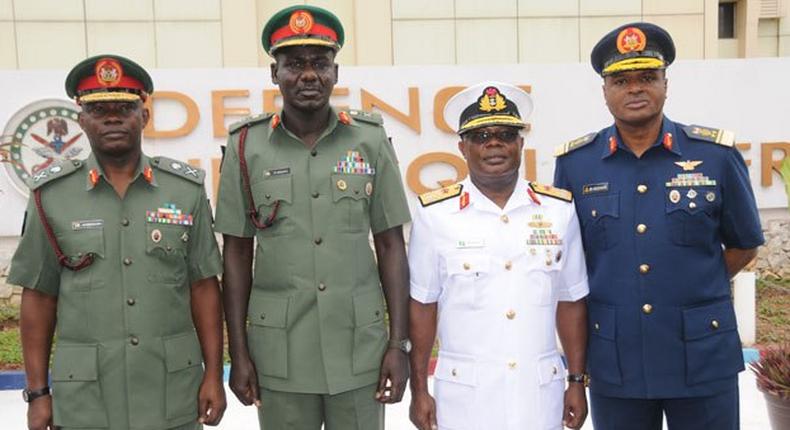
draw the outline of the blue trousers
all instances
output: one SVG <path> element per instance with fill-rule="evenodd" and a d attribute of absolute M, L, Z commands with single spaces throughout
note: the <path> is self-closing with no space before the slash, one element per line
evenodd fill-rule
<path fill-rule="evenodd" d="M 595 430 L 662 430 L 662 415 L 666 415 L 668 430 L 736 430 L 740 429 L 739 416 L 739 395 L 737 386 L 732 389 L 709 397 L 676 398 L 668 399 L 638 399 L 605 397 L 591 393 L 590 397 L 592 422 Z"/>

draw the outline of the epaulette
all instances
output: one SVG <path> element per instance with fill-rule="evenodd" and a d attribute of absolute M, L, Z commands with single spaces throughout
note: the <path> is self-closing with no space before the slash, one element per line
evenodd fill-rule
<path fill-rule="evenodd" d="M 554 153 L 554 157 L 559 157 L 571 152 L 584 146 L 594 141 L 598 134 L 598 132 L 593 132 L 588 134 L 572 140 L 556 147 Z"/>
<path fill-rule="evenodd" d="M 422 206 L 425 207 L 460 195 L 464 185 L 458 183 L 446 187 L 421 194 L 418 198 Z"/>
<path fill-rule="evenodd" d="M 275 113 L 263 113 L 257 115 L 251 116 L 243 119 L 230 125 L 228 129 L 229 134 L 233 134 L 244 126 L 247 125 L 251 125 L 267 120 L 272 117 Z"/>
<path fill-rule="evenodd" d="M 683 128 L 684 131 L 689 138 L 710 142 L 729 147 L 732 147 L 735 143 L 735 135 L 732 131 L 720 129 L 714 129 L 696 125 L 689 125 Z"/>
<path fill-rule="evenodd" d="M 529 185 L 530 187 L 535 193 L 555 198 L 564 201 L 568 202 L 572 202 L 573 199 L 572 194 L 570 191 L 560 188 L 554 187 L 550 185 L 539 184 L 534 182 L 530 182 Z"/>
<path fill-rule="evenodd" d="M 45 184 L 66 176 L 80 169 L 84 164 L 84 162 L 80 160 L 62 160 L 54 163 L 50 166 L 35 173 L 31 174 L 27 181 L 28 186 L 31 191 L 39 188 Z"/>
<path fill-rule="evenodd" d="M 203 184 L 205 177 L 205 171 L 200 168 L 194 167 L 186 163 L 163 156 L 159 156 L 151 158 L 151 164 L 161 170 L 199 184 Z"/>
<path fill-rule="evenodd" d="M 380 114 L 352 109 L 347 112 L 353 119 L 377 125 L 383 125 L 383 119 Z"/>

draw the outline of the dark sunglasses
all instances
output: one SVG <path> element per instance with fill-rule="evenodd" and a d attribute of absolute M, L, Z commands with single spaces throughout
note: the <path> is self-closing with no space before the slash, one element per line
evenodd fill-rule
<path fill-rule="evenodd" d="M 485 131 L 471 132 L 465 133 L 462 138 L 475 144 L 484 144 L 489 142 L 494 138 L 498 141 L 504 143 L 512 143 L 516 142 L 520 135 L 517 130 L 501 130 L 494 132 Z"/>

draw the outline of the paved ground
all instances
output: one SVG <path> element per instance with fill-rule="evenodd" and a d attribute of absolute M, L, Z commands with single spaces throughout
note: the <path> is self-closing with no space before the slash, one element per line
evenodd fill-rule
<path fill-rule="evenodd" d="M 769 425 L 765 404 L 762 395 L 756 388 L 754 378 L 749 370 L 740 374 L 741 416 L 742 430 L 769 430 Z M 26 408 L 19 391 L 13 391 L 0 391 L 0 416 L 2 420 L 0 427 L 4 430 L 25 430 L 25 414 Z M 257 415 L 255 410 L 250 407 L 245 408 L 233 398 L 231 399 L 232 394 L 227 390 L 229 397 L 229 406 L 222 423 L 216 428 L 220 430 L 238 430 L 257 429 Z M 400 404 L 388 407 L 387 412 L 387 430 L 404 430 L 413 429 L 408 419 L 408 397 Z M 583 429 L 593 430 L 589 418 Z"/>

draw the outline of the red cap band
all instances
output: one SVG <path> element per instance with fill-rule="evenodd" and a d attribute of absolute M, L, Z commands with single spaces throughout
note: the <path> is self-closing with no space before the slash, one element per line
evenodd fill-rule
<path fill-rule="evenodd" d="M 112 86 L 102 85 L 94 74 L 81 80 L 76 89 L 77 93 L 84 91 L 87 91 L 99 89 L 104 89 L 110 91 L 114 88 L 139 90 L 144 92 L 144 86 L 140 81 L 127 75 L 122 76 L 118 82 Z"/>

